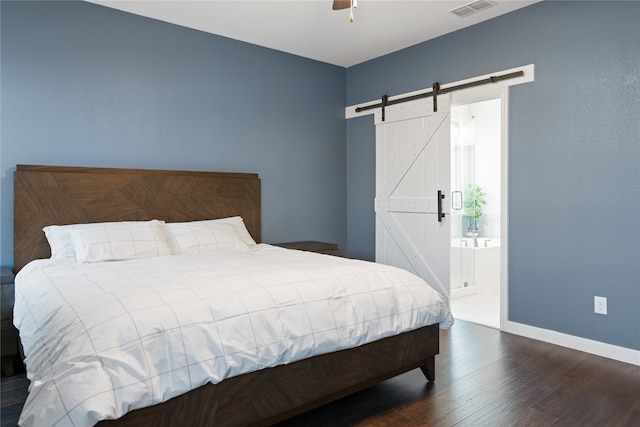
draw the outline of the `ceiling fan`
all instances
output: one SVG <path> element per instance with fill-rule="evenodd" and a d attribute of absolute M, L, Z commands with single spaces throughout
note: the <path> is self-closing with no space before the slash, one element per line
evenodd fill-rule
<path fill-rule="evenodd" d="M 333 4 L 332 9 L 335 10 L 340 10 L 349 8 L 351 9 L 349 18 L 351 23 L 354 20 L 353 15 L 353 8 L 357 8 L 357 0 L 333 0 Z"/>

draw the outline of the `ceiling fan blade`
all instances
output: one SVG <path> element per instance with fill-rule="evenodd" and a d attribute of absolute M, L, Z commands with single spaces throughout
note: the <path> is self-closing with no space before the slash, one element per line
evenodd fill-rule
<path fill-rule="evenodd" d="M 346 9 L 351 7 L 351 0 L 333 0 L 333 4 L 332 8 L 333 10 L 337 10 Z"/>

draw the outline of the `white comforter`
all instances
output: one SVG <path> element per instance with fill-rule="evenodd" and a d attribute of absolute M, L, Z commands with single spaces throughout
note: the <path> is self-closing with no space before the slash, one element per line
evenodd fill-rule
<path fill-rule="evenodd" d="M 91 426 L 100 420 L 118 418 L 130 410 L 156 404 L 210 382 L 216 383 L 233 376 L 367 343 L 381 338 L 435 323 L 447 328 L 453 322 L 450 313 L 441 296 L 421 279 L 403 270 L 379 264 L 284 249 L 263 244 L 248 252 L 223 252 L 88 264 L 78 264 L 64 259 L 34 260 L 17 275 L 14 318 L 24 346 L 30 390 L 20 421 L 22 426 Z"/>

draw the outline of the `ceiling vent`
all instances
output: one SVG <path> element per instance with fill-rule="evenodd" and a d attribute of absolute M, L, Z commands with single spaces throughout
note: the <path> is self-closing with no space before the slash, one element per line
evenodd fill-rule
<path fill-rule="evenodd" d="M 496 5 L 496 1 L 486 0 L 476 0 L 450 10 L 448 12 L 452 13 L 461 18 L 467 17 L 477 12 L 487 9 Z"/>

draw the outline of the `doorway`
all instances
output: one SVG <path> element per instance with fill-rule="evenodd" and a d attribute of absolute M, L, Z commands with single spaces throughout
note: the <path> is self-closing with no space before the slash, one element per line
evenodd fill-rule
<path fill-rule="evenodd" d="M 451 239 L 450 272 L 451 308 L 454 318 L 500 329 L 502 314 L 501 308 L 503 248 L 504 239 L 503 232 L 507 228 L 503 216 L 503 195 L 504 167 L 503 154 L 505 130 L 503 97 L 494 93 L 451 103 Z"/>

